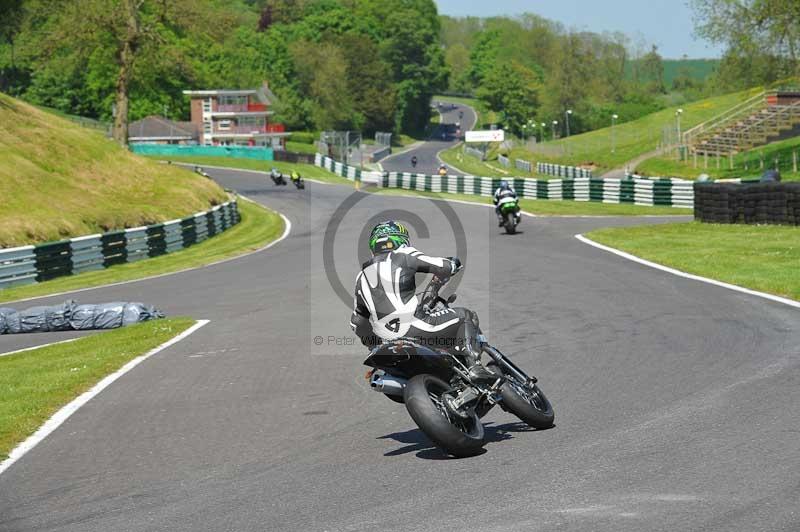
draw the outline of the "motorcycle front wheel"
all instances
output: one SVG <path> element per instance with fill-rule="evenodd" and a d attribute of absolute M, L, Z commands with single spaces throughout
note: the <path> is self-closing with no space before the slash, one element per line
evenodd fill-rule
<path fill-rule="evenodd" d="M 509 376 L 507 380 L 500 389 L 505 408 L 531 427 L 538 429 L 545 429 L 553 426 L 554 418 L 554 412 L 551 404 L 539 387 L 535 384 L 529 385 L 519 383 L 515 378 Z"/>
<path fill-rule="evenodd" d="M 478 416 L 471 410 L 464 419 L 451 413 L 445 405 L 442 396 L 450 390 L 450 386 L 442 380 L 431 375 L 424 374 L 415 376 L 407 382 L 404 392 L 404 397 L 407 410 L 414 421 L 425 434 L 435 444 L 446 452 L 456 457 L 465 457 L 472 456 L 480 452 L 484 444 L 484 428 Z"/>

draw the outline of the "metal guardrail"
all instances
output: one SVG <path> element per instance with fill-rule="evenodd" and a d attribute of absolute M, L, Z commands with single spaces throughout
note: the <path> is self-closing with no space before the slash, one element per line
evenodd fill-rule
<path fill-rule="evenodd" d="M 532 173 L 532 163 L 528 161 L 520 159 L 516 159 L 515 162 L 515 167 L 520 170 L 522 170 L 528 173 Z"/>
<path fill-rule="evenodd" d="M 594 178 L 593 174 L 591 170 L 578 167 L 559 165 L 540 162 L 536 164 L 536 172 L 545 175 L 549 175 L 571 179 L 580 178 Z"/>
<path fill-rule="evenodd" d="M 117 264 L 133 262 L 174 252 L 203 241 L 238 223 L 240 219 L 237 201 L 233 199 L 208 211 L 197 213 L 191 216 L 159 224 L 84 236 L 66 240 L 0 250 L 0 289 L 50 280 L 57 277 L 102 269 Z"/>

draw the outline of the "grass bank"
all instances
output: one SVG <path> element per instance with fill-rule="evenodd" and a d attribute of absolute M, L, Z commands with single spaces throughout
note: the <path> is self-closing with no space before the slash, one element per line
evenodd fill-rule
<path fill-rule="evenodd" d="M 728 158 L 721 158 L 718 170 L 716 158 L 709 158 L 706 169 L 704 157 L 698 156 L 696 169 L 694 165 L 694 158 L 687 161 L 679 161 L 672 157 L 655 157 L 647 160 L 637 166 L 636 170 L 645 175 L 695 179 L 701 174 L 707 174 L 715 178 L 752 178 L 759 177 L 764 171 L 762 167 L 762 160 L 764 168 L 778 168 L 784 180 L 800 180 L 800 172 L 795 172 L 793 158 L 796 154 L 798 167 L 800 165 L 800 136 L 782 141 L 772 143 L 743 152 L 733 157 L 733 169 L 730 168 L 730 162 Z"/>
<path fill-rule="evenodd" d="M 604 216 L 631 216 L 654 215 L 691 215 L 691 209 L 680 209 L 668 207 L 651 207 L 623 204 L 608 204 L 596 202 L 582 202 L 566 200 L 543 200 L 521 199 L 519 204 L 523 210 L 532 214 L 558 216 L 574 216 L 581 215 Z M 443 199 L 468 201 L 476 203 L 492 204 L 491 198 L 473 195 L 461 194 L 440 193 L 399 189 L 376 189 L 370 188 L 363 191 L 379 194 L 390 195 L 409 195 Z"/>
<path fill-rule="evenodd" d="M 800 228 L 783 226 L 721 225 L 691 222 L 675 224 L 602 229 L 586 234 L 588 238 L 648 260 L 686 272 L 723 281 L 728 283 L 793 299 L 800 300 L 800 276 L 797 272 L 797 266 L 800 262 Z"/>
<path fill-rule="evenodd" d="M 0 234 L 0 247 L 9 247 L 161 222 L 189 215 L 226 201 L 226 194 L 216 183 L 179 168 L 166 167 L 151 160 L 133 155 L 99 133 L 0 93 Z"/>
<path fill-rule="evenodd" d="M 526 172 L 515 168 L 503 168 L 497 160 L 497 150 L 493 147 L 493 151 L 488 153 L 487 161 L 481 161 L 476 157 L 463 153 L 463 144 L 460 144 L 439 153 L 439 158 L 448 165 L 459 169 L 469 175 L 485 177 L 521 177 L 530 178 L 535 177 L 539 179 L 549 179 L 553 177 L 538 175 L 534 172 Z"/>
<path fill-rule="evenodd" d="M 676 111 L 682 108 L 681 127 L 684 131 L 711 118 L 758 93 L 762 88 L 750 90 L 706 99 L 667 108 L 632 121 L 617 124 L 613 127 L 608 127 L 556 140 L 548 140 L 540 144 L 532 151 L 520 146 L 507 152 L 512 159 L 523 159 L 533 163 L 544 162 L 578 166 L 583 165 L 596 167 L 595 175 L 601 175 L 604 171 L 622 167 L 627 162 L 641 155 L 654 150 L 662 139 L 664 129 L 676 126 Z M 500 167 L 496 162 L 499 145 L 492 145 L 489 155 L 488 165 Z M 498 176 L 504 175 L 486 167 L 475 166 L 474 170 L 483 175 Z M 440 97 L 448 101 L 467 103 L 463 98 Z M 471 159 L 477 164 L 481 163 L 474 158 L 464 157 L 465 161 Z M 485 123 L 487 119 L 482 115 L 478 123 Z"/>
<path fill-rule="evenodd" d="M 191 318 L 173 318 L 148 322 L 100 333 L 70 342 L 0 357 L 0 461 L 6 458 L 12 449 L 32 434 L 59 409 L 131 360 L 151 350 L 182 332 L 196 322 Z"/>
<path fill-rule="evenodd" d="M 200 266 L 246 253 L 260 248 L 281 236 L 284 230 L 284 222 L 278 214 L 259 205 L 239 198 L 239 209 L 242 217 L 241 222 L 222 233 L 203 242 L 177 252 L 138 262 L 113 266 L 107 269 L 58 278 L 41 283 L 0 290 L 0 302 L 4 302 L 85 288 L 138 279 Z"/>

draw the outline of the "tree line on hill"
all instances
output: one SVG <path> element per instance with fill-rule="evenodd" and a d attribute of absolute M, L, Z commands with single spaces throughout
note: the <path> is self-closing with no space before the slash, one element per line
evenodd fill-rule
<path fill-rule="evenodd" d="M 798 73 L 800 4 L 795 0 L 691 0 L 697 15 L 696 32 L 709 40 L 727 44 L 727 52 L 714 70 L 694 74 L 683 61 L 667 79 L 664 61 L 656 47 L 622 34 L 570 30 L 557 23 L 529 13 L 518 17 L 458 18 L 439 16 L 433 0 L 74 0 L 0 0 L 0 90 L 64 112 L 115 122 L 115 137 L 122 138 L 126 121 L 153 114 L 182 118 L 188 115 L 188 102 L 181 91 L 188 88 L 256 88 L 266 79 L 279 99 L 277 118 L 294 130 L 349 129 L 369 133 L 380 130 L 413 133 L 422 131 L 429 121 L 431 95 L 444 90 L 475 95 L 497 114 L 502 125 L 520 136 L 530 120 L 564 122 L 566 110 L 571 110 L 571 133 L 608 126 L 614 114 L 623 122 L 668 106 L 714 94 L 776 81 Z"/>
<path fill-rule="evenodd" d="M 182 118 L 188 114 L 188 103 L 181 90 L 192 88 L 256 88 L 266 79 L 279 100 L 277 118 L 293 129 L 346 129 L 370 132 L 378 130 L 411 132 L 422 131 L 429 121 L 431 95 L 446 88 L 448 74 L 439 40 L 439 19 L 433 0 L 79 0 L 0 0 L 0 90 L 40 105 L 83 116 L 114 121 L 115 138 L 123 140 L 125 121 L 153 114 Z"/>
<path fill-rule="evenodd" d="M 796 0 L 691 0 L 696 16 L 696 33 L 710 41 L 728 45 L 721 61 L 683 60 L 669 62 L 671 79 L 667 80 L 665 62 L 655 45 L 648 46 L 643 37 L 634 39 L 623 33 L 599 33 L 571 30 L 558 23 L 530 13 L 514 17 L 442 17 L 442 38 L 447 66 L 450 70 L 449 90 L 454 93 L 474 94 L 496 113 L 502 126 L 518 135 L 524 134 L 523 126 L 557 120 L 561 131 L 570 109 L 570 131 L 574 133 L 609 126 L 615 114 L 620 122 L 634 119 L 667 107 L 710 96 L 777 82 L 799 74 L 797 57 L 800 52 L 800 3 Z"/>

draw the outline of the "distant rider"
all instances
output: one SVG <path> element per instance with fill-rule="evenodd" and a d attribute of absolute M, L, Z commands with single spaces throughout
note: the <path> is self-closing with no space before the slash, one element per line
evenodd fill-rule
<path fill-rule="evenodd" d="M 277 185 L 285 184 L 285 181 L 281 172 L 280 173 L 277 169 L 273 167 L 270 172 L 270 176 L 274 183 Z"/>
<path fill-rule="evenodd" d="M 448 308 L 432 312 L 421 306 L 416 294 L 415 273 L 430 273 L 444 281 L 462 269 L 461 261 L 455 257 L 445 258 L 428 256 L 410 246 L 410 235 L 403 224 L 393 221 L 386 221 L 377 225 L 372 229 L 369 239 L 369 247 L 374 256 L 364 264 L 356 279 L 354 306 L 350 325 L 366 346 L 374 346 L 386 341 L 409 337 L 421 340 L 423 344 L 430 343 L 432 348 L 443 348 L 452 349 L 464 358 L 474 377 L 478 379 L 492 379 L 493 375 L 480 362 L 480 355 L 469 340 L 480 333 L 478 318 L 474 312 L 464 308 Z"/>
<path fill-rule="evenodd" d="M 418 161 L 418 160 L 415 154 L 414 156 L 411 157 L 411 163 L 413 168 L 416 168 Z"/>
<path fill-rule="evenodd" d="M 504 222 L 500 209 L 502 204 L 510 202 L 517 202 L 518 198 L 517 194 L 512 186 L 506 180 L 502 180 L 499 186 L 494 193 L 493 201 L 495 205 L 495 211 L 498 217 L 499 226 L 502 227 Z M 517 209 L 516 217 L 518 222 L 520 217 Z"/>

